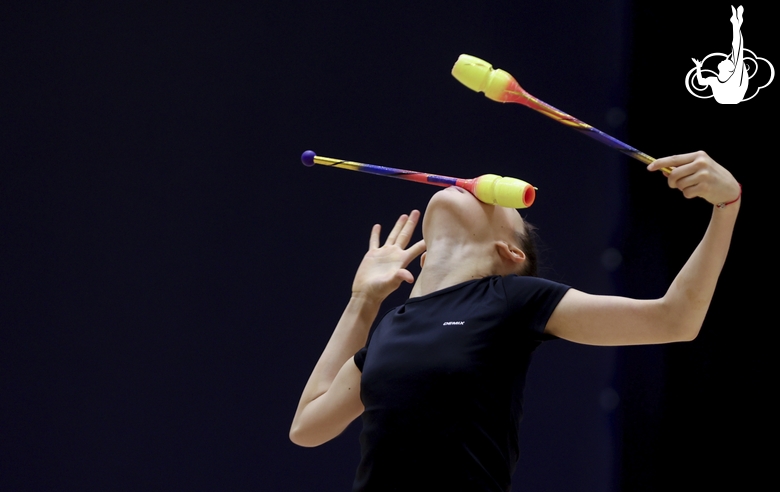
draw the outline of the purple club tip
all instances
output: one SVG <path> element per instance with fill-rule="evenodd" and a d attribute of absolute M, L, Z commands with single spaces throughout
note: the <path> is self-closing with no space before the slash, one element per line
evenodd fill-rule
<path fill-rule="evenodd" d="M 302 162 L 305 166 L 310 167 L 314 165 L 314 158 L 316 155 L 315 151 L 308 150 L 302 153 L 301 160 Z"/>

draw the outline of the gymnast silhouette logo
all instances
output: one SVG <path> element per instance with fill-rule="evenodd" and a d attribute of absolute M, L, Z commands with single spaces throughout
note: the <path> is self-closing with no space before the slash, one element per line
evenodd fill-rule
<path fill-rule="evenodd" d="M 763 88 L 769 85 L 774 77 L 774 68 L 768 60 L 757 56 L 750 50 L 745 48 L 741 31 L 744 9 L 741 5 L 736 10 L 731 6 L 732 14 L 730 19 L 732 26 L 732 52 L 728 55 L 721 53 L 712 53 L 700 61 L 692 59 L 696 66 L 687 73 L 685 80 L 687 90 L 695 97 L 704 99 L 712 97 L 720 104 L 735 104 L 752 99 Z M 759 66 L 765 64 L 768 68 L 768 73 L 762 68 L 762 77 L 751 83 L 750 82 L 759 72 Z M 720 60 L 717 66 L 718 73 L 703 66 L 712 58 L 711 65 Z M 754 88 L 747 96 L 749 84 Z M 761 84 L 763 80 L 767 81 Z"/>

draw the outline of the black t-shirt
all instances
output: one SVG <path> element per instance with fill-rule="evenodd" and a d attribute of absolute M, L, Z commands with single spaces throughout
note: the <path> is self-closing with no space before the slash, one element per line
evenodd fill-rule
<path fill-rule="evenodd" d="M 551 338 L 543 333 L 547 320 L 569 287 L 539 278 L 512 275 L 488 277 L 463 283 L 420 297 L 413 298 L 385 315 L 375 329 L 367 346 L 355 355 L 355 361 L 361 372 L 361 399 L 364 405 L 361 441 L 362 456 L 353 487 L 355 491 L 473 490 L 486 491 L 507 491 L 518 457 L 518 426 L 521 419 L 525 378 L 533 350 L 544 340 Z"/>

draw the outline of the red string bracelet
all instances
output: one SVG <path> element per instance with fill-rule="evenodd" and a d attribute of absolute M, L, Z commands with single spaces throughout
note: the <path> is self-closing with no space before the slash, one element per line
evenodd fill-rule
<path fill-rule="evenodd" d="M 729 205 L 734 203 L 740 199 L 742 194 L 742 186 L 739 182 L 738 184 L 740 189 L 738 197 L 731 201 L 727 202 L 723 202 L 716 204 L 716 207 L 720 209 L 724 208 Z"/>

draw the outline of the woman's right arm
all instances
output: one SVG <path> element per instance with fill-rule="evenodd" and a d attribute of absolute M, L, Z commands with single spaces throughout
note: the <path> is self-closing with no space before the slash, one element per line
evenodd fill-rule
<path fill-rule="evenodd" d="M 296 444 L 309 447 L 319 445 L 339 435 L 363 410 L 360 394 L 360 383 L 361 373 L 354 362 L 354 354 L 366 344 L 369 330 L 377 314 L 382 301 L 404 281 L 411 283 L 415 280 L 405 267 L 425 250 L 424 242 L 420 241 L 405 250 L 421 214 L 415 210 L 409 216 L 401 215 L 383 246 L 379 246 L 380 225 L 375 225 L 372 229 L 369 248 L 356 274 L 351 298 L 304 389 L 290 431 L 290 439 Z"/>
<path fill-rule="evenodd" d="M 304 389 L 290 430 L 290 439 L 296 444 L 309 447 L 319 445 L 339 435 L 349 423 L 362 413 L 363 407 L 359 394 L 361 373 L 355 364 L 353 355 L 365 345 L 370 327 L 377 314 L 379 305 L 368 300 L 352 297 L 349 302 Z"/>

